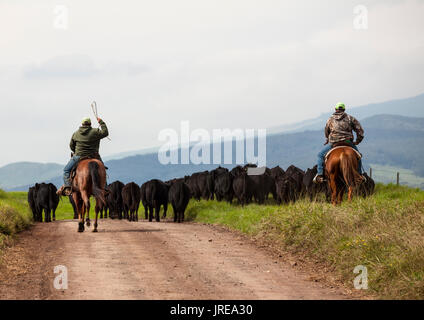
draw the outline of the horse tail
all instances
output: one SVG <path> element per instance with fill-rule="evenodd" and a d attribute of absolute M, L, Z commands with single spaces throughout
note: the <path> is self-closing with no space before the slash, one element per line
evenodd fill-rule
<path fill-rule="evenodd" d="M 106 201 L 105 199 L 103 190 L 100 183 L 99 168 L 99 166 L 97 162 L 93 161 L 88 163 L 89 170 L 92 180 L 92 190 L 93 196 L 97 199 L 101 201 L 101 202 L 104 206 L 106 205 Z"/>
<path fill-rule="evenodd" d="M 352 157 L 344 152 L 342 152 L 340 156 L 340 166 L 345 182 L 348 187 L 355 187 L 360 184 L 361 180 L 361 177 L 357 170 Z"/>

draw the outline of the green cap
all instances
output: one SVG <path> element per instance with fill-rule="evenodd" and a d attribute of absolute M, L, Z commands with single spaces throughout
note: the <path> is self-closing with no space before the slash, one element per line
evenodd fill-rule
<path fill-rule="evenodd" d="M 345 104 L 340 102 L 336 104 L 335 109 L 338 110 L 345 110 Z"/>
<path fill-rule="evenodd" d="M 85 125 L 91 125 L 91 120 L 88 116 L 87 118 L 83 118 L 82 120 L 82 124 Z"/>

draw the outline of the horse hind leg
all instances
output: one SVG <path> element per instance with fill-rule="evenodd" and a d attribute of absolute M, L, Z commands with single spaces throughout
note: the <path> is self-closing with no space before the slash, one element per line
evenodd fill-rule
<path fill-rule="evenodd" d="M 353 187 L 351 186 L 349 186 L 348 191 L 348 201 L 351 202 L 352 200 L 353 191 Z"/>
<path fill-rule="evenodd" d="M 84 209 L 83 219 L 85 213 L 87 214 L 87 218 L 85 219 L 87 227 L 89 227 L 91 224 L 89 215 L 90 211 L 90 200 L 88 196 L 84 194 L 83 193 L 82 198 L 84 203 L 85 211 Z"/>
<path fill-rule="evenodd" d="M 99 211 L 102 211 L 103 209 L 104 208 L 100 208 L 99 204 L 99 200 L 96 199 L 95 214 L 95 219 L 93 232 L 98 232 L 97 228 L 98 226 L 98 221 Z"/>
<path fill-rule="evenodd" d="M 337 187 L 336 178 L 334 174 L 330 175 L 330 183 L 331 197 L 331 201 L 334 207 L 335 206 L 337 205 Z"/>

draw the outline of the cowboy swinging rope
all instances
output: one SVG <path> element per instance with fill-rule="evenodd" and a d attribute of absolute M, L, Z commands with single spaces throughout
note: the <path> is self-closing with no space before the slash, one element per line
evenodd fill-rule
<path fill-rule="evenodd" d="M 92 110 L 95 117 L 97 119 L 99 118 L 98 114 L 96 101 L 93 101 L 91 105 Z M 111 140 L 108 136 L 107 139 L 111 141 Z"/>

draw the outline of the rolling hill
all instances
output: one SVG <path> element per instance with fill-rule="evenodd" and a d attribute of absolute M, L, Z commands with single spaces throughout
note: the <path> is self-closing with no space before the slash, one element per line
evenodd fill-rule
<path fill-rule="evenodd" d="M 424 117 L 424 94 L 422 94 L 417 96 L 404 99 L 391 100 L 389 101 L 379 103 L 375 103 L 362 106 L 348 108 L 347 112 L 359 120 L 362 120 L 377 115 L 386 114 L 410 117 Z M 280 126 L 269 128 L 268 133 L 297 132 L 308 130 L 317 130 L 321 128 L 331 114 L 331 112 L 322 114 L 316 118 L 303 121 L 290 125 Z"/>
<path fill-rule="evenodd" d="M 53 163 L 46 163 L 24 162 L 19 162 L 15 163 L 9 164 L 0 168 L 0 188 L 7 189 L 13 189 L 20 186 L 26 185 L 33 182 L 38 181 L 44 181 L 52 179 L 62 174 L 63 166 L 59 164 Z"/>
<path fill-rule="evenodd" d="M 424 118 L 424 94 L 403 99 L 392 100 L 384 102 L 368 104 L 363 106 L 352 107 L 348 106 L 348 113 L 360 120 L 378 115 L 386 114 L 410 117 L 419 117 Z M 267 131 L 268 135 L 299 132 L 310 130 L 321 130 L 325 124 L 331 112 L 322 114 L 316 118 L 310 119 L 296 123 L 268 128 Z M 146 148 L 114 154 L 104 157 L 106 161 L 118 159 L 122 159 L 126 157 L 137 155 L 143 155 L 158 152 L 159 147 L 155 148 Z"/>

